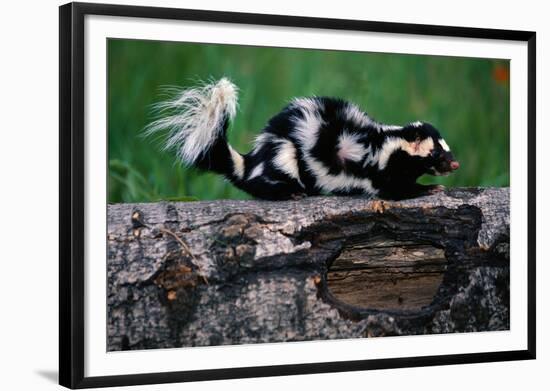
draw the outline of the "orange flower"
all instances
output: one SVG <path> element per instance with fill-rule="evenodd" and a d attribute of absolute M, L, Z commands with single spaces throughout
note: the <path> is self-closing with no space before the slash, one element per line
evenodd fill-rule
<path fill-rule="evenodd" d="M 494 67 L 493 73 L 493 77 L 496 82 L 504 84 L 508 82 L 509 80 L 509 68 L 506 66 L 498 65 Z"/>

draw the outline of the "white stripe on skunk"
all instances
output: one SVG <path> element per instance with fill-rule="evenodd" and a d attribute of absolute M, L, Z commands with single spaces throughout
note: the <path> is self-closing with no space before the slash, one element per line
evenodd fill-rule
<path fill-rule="evenodd" d="M 233 119 L 236 113 L 238 96 L 238 89 L 228 78 L 224 77 L 217 81 L 203 82 L 201 86 L 187 89 L 178 89 L 171 99 L 153 105 L 153 110 L 162 117 L 148 125 L 145 130 L 145 134 L 149 135 L 164 130 L 168 130 L 168 136 L 164 145 L 165 149 L 176 148 L 179 159 L 186 164 L 191 165 L 196 162 L 203 152 L 208 150 L 224 131 L 224 121 Z"/>

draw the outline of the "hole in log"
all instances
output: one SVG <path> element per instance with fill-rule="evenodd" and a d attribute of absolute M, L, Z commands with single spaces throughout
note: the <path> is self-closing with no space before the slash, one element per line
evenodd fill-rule
<path fill-rule="evenodd" d="M 377 236 L 368 238 L 357 238 L 345 245 L 339 257 L 334 260 L 327 273 L 327 281 L 328 287 L 334 297 L 340 301 L 346 304 L 367 309 L 390 310 L 417 310 L 431 304 L 442 282 L 447 266 L 447 262 L 443 249 L 435 247 L 431 244 L 396 239 L 385 236 Z"/>

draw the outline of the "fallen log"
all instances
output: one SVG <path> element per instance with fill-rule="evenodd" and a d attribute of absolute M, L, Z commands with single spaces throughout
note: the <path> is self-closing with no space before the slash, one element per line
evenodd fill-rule
<path fill-rule="evenodd" d="M 121 350 L 399 335 L 498 330 L 509 330 L 509 188 L 457 188 L 431 196 L 401 201 L 387 201 L 353 197 L 316 197 L 284 202 L 226 200 L 205 202 L 170 202 L 108 205 L 107 320 L 108 351 Z"/>

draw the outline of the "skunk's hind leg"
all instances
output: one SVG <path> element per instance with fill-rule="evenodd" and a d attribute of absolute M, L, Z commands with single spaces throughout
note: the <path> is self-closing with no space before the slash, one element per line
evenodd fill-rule
<path fill-rule="evenodd" d="M 269 200 L 292 200 L 302 198 L 306 195 L 304 188 L 296 181 L 290 178 L 271 178 L 267 176 L 257 176 L 242 182 L 239 187 L 254 197 Z"/>
<path fill-rule="evenodd" d="M 296 173 L 298 169 L 297 163 L 295 157 L 296 153 L 295 148 L 289 141 L 283 145 L 284 149 L 281 151 L 281 145 L 284 141 L 273 141 L 268 139 L 262 143 L 256 145 L 255 149 L 250 153 L 244 156 L 245 165 L 245 170 L 244 175 L 241 180 L 232 182 L 246 192 L 257 198 L 272 200 L 289 200 L 296 199 L 305 195 L 313 195 L 305 187 Z M 282 160 L 281 155 L 286 158 Z M 295 167 L 290 164 L 294 163 Z"/>

